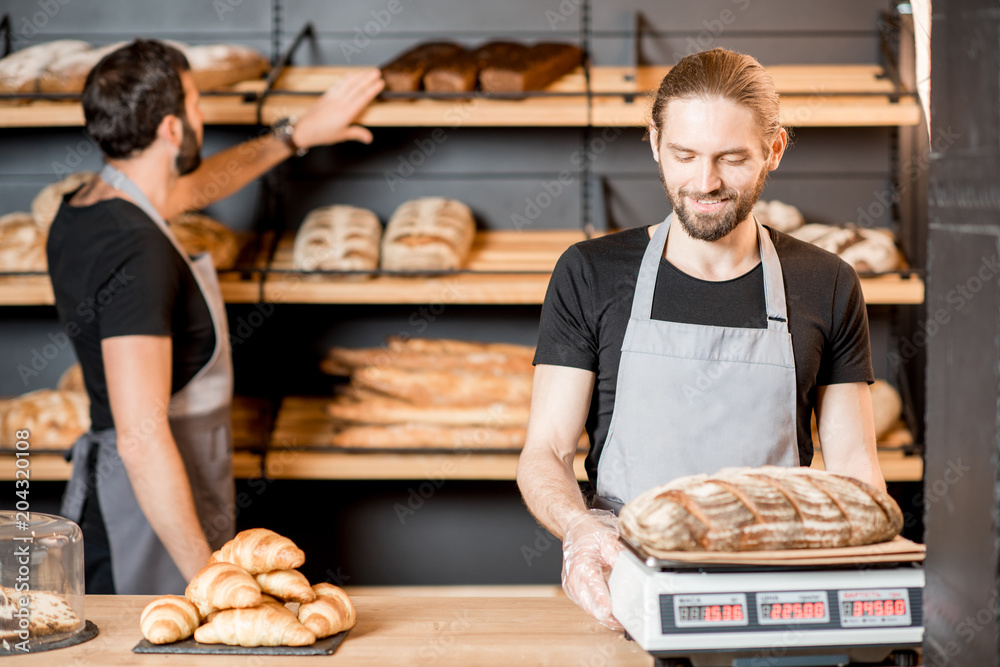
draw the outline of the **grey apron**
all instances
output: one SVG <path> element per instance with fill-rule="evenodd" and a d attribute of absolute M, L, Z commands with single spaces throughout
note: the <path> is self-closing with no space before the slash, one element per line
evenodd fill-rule
<path fill-rule="evenodd" d="M 774 246 L 767 231 L 755 220 L 762 262 L 768 329 L 739 328 L 686 324 L 651 319 L 654 289 L 672 215 L 657 228 L 644 253 L 623 344 L 611 423 L 598 466 L 596 507 L 615 510 L 645 490 L 688 474 L 711 473 L 725 466 L 798 465 L 796 417 L 796 380 L 793 350 L 788 327 L 782 272 Z"/>
<path fill-rule="evenodd" d="M 230 408 L 233 384 L 231 353 L 225 308 L 214 267 L 207 252 L 191 260 L 177 241 L 166 222 L 137 186 L 118 170 L 106 164 L 100 176 L 114 188 L 127 194 L 158 226 L 189 266 L 210 311 L 216 342 L 211 358 L 185 386 L 171 396 L 167 410 L 169 425 L 186 469 L 202 529 L 212 548 L 217 549 L 235 534 L 235 486 L 233 477 Z M 95 487 L 108 537 L 115 590 L 119 594 L 182 594 L 187 583 L 141 511 L 117 450 L 115 429 L 87 433 L 77 440 L 69 454 L 73 463 L 73 469 L 62 503 L 61 514 L 79 523 L 82 517 L 83 505 L 91 486 Z M 96 446 L 93 474 L 88 463 Z"/>

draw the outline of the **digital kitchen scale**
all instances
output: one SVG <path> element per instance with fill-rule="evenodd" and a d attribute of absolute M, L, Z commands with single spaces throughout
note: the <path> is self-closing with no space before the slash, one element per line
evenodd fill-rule
<path fill-rule="evenodd" d="M 799 667 L 881 663 L 888 659 L 895 665 L 916 665 L 923 634 L 922 607 L 924 572 L 919 563 L 910 562 L 815 566 L 742 565 L 667 561 L 645 556 L 625 541 L 625 546 L 609 578 L 613 614 L 639 646 L 653 655 L 660 667 Z"/>

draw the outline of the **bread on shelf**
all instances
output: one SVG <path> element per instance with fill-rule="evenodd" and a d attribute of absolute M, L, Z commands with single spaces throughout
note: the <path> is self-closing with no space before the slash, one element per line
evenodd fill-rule
<path fill-rule="evenodd" d="M 0 216 L 0 272 L 47 272 L 46 242 L 47 238 L 46 230 L 38 225 L 33 214 L 25 212 L 15 212 Z"/>
<path fill-rule="evenodd" d="M 192 77 L 197 88 L 203 91 L 226 88 L 242 81 L 258 79 L 270 70 L 270 65 L 267 58 L 253 48 L 237 44 L 211 44 L 194 46 L 183 45 L 182 51 L 186 57 L 190 66 Z"/>
<path fill-rule="evenodd" d="M 77 438 L 90 429 L 89 399 L 84 392 L 43 389 L 27 393 L 6 402 L 0 415 L 0 448 L 13 448 L 16 441 L 16 431 L 26 428 L 31 434 L 32 446 L 41 449 L 68 449 Z"/>
<path fill-rule="evenodd" d="M 188 254 L 193 257 L 206 252 L 210 253 L 214 265 L 217 270 L 232 269 L 239 254 L 240 246 L 237 236 L 231 229 L 210 217 L 200 213 L 188 212 L 176 216 L 169 221 L 169 225 L 175 237 Z"/>
<path fill-rule="evenodd" d="M 15 52 L 0 60 L 0 92 L 9 93 L 38 93 L 39 79 L 48 66 L 54 61 L 73 54 L 91 50 L 91 45 L 85 41 L 75 40 L 57 40 L 25 48 Z"/>
<path fill-rule="evenodd" d="M 405 52 L 389 63 L 382 67 L 382 75 L 386 83 L 386 89 L 393 92 L 414 92 L 420 90 L 424 74 L 429 69 L 440 63 L 445 62 L 464 53 L 465 49 L 460 45 L 449 42 L 432 42 L 419 45 Z"/>
<path fill-rule="evenodd" d="M 753 208 L 753 214 L 761 224 L 784 233 L 789 233 L 805 224 L 803 215 L 795 206 L 776 200 L 769 201 L 757 201 Z"/>
<path fill-rule="evenodd" d="M 105 56 L 122 47 L 127 45 L 127 42 L 119 42 L 101 47 L 63 54 L 49 63 L 39 77 L 39 87 L 41 91 L 55 93 L 82 93 L 87 77 L 91 69 Z"/>
<path fill-rule="evenodd" d="M 900 532 L 904 521 L 901 510 L 889 495 L 856 479 L 803 467 L 764 466 L 757 468 L 725 468 L 712 475 L 695 475 L 684 477 L 646 491 L 627 503 L 620 513 L 621 534 L 633 543 L 654 551 L 750 551 L 780 549 L 819 548 L 866 545 L 891 540 Z"/>
<path fill-rule="evenodd" d="M 63 197 L 67 194 L 76 190 L 97 176 L 96 172 L 88 171 L 73 172 L 60 180 L 43 187 L 32 201 L 31 209 L 38 225 L 47 231 L 63 202 Z"/>
<path fill-rule="evenodd" d="M 369 210 L 348 205 L 335 205 L 315 209 L 308 214 L 296 234 L 293 249 L 293 261 L 295 268 L 305 271 L 372 271 L 379 267 L 379 248 L 382 235 L 382 227 L 376 215 Z"/>
<path fill-rule="evenodd" d="M 484 92 L 511 93 L 541 90 L 582 63 L 582 50 L 573 44 L 559 43 L 540 43 L 528 48 L 520 57 L 512 57 L 508 61 L 488 64 L 481 69 L 479 76 L 480 86 Z"/>
<path fill-rule="evenodd" d="M 483 45 L 474 50 L 466 51 L 444 60 L 428 68 L 423 78 L 424 88 L 429 92 L 470 92 L 476 89 L 480 72 L 486 67 L 502 65 L 515 62 L 527 52 L 528 48 L 520 43 L 502 41 L 495 41 Z"/>
<path fill-rule="evenodd" d="M 381 263 L 383 269 L 391 271 L 431 271 L 460 269 L 468 258 L 475 234 L 475 222 L 471 209 L 457 200 L 440 197 L 423 197 L 405 202 L 397 208 L 389 220 L 382 240 Z"/>
<path fill-rule="evenodd" d="M 793 230 L 789 234 L 800 240 L 805 241 L 838 255 L 860 273 L 880 273 L 898 270 L 903 264 L 902 256 L 896 246 L 894 237 L 889 230 L 861 228 L 852 224 L 838 225 L 830 225 L 810 223 Z"/>
<path fill-rule="evenodd" d="M 63 391 L 85 392 L 86 390 L 81 366 L 78 361 L 66 369 L 60 377 L 57 384 L 57 389 Z"/>

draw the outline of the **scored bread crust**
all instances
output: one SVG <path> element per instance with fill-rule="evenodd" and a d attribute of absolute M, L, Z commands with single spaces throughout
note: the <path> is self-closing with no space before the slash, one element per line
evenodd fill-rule
<path fill-rule="evenodd" d="M 386 228 L 382 244 L 382 269 L 396 271 L 454 270 L 462 267 L 468 257 L 475 234 L 475 223 L 471 208 L 456 200 L 439 197 L 424 197 L 404 202 L 392 215 Z"/>
<path fill-rule="evenodd" d="M 13 212 L 0 217 L 0 272 L 47 272 L 47 262 L 46 247 L 47 235 L 46 230 L 38 225 L 34 216 L 26 212 Z"/>
<path fill-rule="evenodd" d="M 0 92 L 19 93 L 37 92 L 40 78 L 50 63 L 74 53 L 86 52 L 93 49 L 88 42 L 77 40 L 57 40 L 21 49 L 0 60 Z"/>
<path fill-rule="evenodd" d="M 41 189 L 32 202 L 31 209 L 38 225 L 46 230 L 50 227 L 62 203 L 64 195 L 70 193 L 94 178 L 97 174 L 91 171 L 81 171 L 70 174 L 59 181 L 50 184 Z"/>
<path fill-rule="evenodd" d="M 620 514 L 621 534 L 635 544 L 657 551 L 747 551 L 855 546 L 884 542 L 898 535 L 903 523 L 902 513 L 894 500 L 886 493 L 856 479 L 802 467 L 765 466 L 758 468 L 725 468 L 712 475 L 687 476 L 644 492 L 625 505 Z"/>
<path fill-rule="evenodd" d="M 169 225 L 178 242 L 191 257 L 206 252 L 210 253 L 213 264 L 217 270 L 232 269 L 239 254 L 240 245 L 235 233 L 225 225 L 201 213 L 188 212 L 176 216 L 169 221 Z"/>
<path fill-rule="evenodd" d="M 334 205 L 313 210 L 306 217 L 296 235 L 293 247 L 293 262 L 296 269 L 307 271 L 323 270 L 368 271 L 378 269 L 379 249 L 383 229 L 376 215 L 371 210 L 345 205 Z"/>
<path fill-rule="evenodd" d="M 30 432 L 32 445 L 41 448 L 69 448 L 77 438 L 90 429 L 89 401 L 85 392 L 42 389 L 21 395 L 5 403 L 0 424 L 0 448 L 13 448 L 16 441 L 16 432 L 24 428 Z"/>

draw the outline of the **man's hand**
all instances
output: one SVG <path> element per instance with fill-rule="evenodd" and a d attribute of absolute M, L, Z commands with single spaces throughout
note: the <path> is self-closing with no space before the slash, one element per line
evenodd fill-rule
<path fill-rule="evenodd" d="M 608 628 L 622 630 L 622 626 L 612 615 L 611 600 L 606 577 L 614 565 L 621 550 L 617 517 L 611 512 L 600 510 L 593 510 L 577 516 L 569 525 L 563 543 L 562 586 L 568 597 Z"/>
<path fill-rule="evenodd" d="M 355 119 L 374 99 L 383 90 L 384 82 L 378 69 L 372 68 L 346 76 L 325 92 L 319 99 L 297 122 L 293 139 L 298 146 L 305 148 L 320 145 L 334 144 L 345 141 L 357 141 L 368 144 L 372 141 L 372 134 L 367 128 L 352 124 Z"/>

